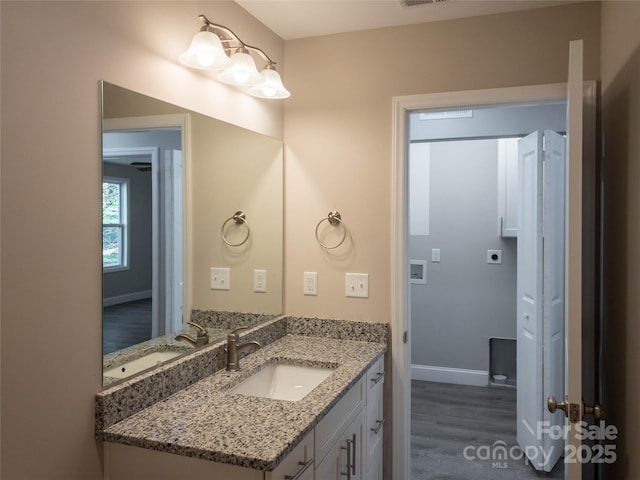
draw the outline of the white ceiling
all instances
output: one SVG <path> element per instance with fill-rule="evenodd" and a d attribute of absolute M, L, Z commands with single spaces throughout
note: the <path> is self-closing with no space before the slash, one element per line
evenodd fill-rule
<path fill-rule="evenodd" d="M 458 18 L 477 16 L 553 6 L 585 0 L 437 0 L 433 3 L 409 7 L 402 6 L 399 0 L 234 0 L 242 7 L 282 38 L 286 40 L 392 26 L 414 24 Z"/>

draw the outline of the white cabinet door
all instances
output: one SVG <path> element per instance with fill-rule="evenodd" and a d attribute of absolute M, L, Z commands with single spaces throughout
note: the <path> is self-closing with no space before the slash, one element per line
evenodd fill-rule
<path fill-rule="evenodd" d="M 343 436 L 344 431 L 360 411 L 362 411 L 366 403 L 366 393 L 365 376 L 362 377 L 338 402 L 315 427 L 315 458 L 316 464 L 319 464 L 328 454 Z"/>
<path fill-rule="evenodd" d="M 366 480 L 383 480 L 383 457 L 382 444 L 377 448 L 370 457 L 373 459 L 373 463 L 368 466 L 368 470 Z"/>
<path fill-rule="evenodd" d="M 104 469 L 103 476 L 104 480 L 198 480 L 221 479 L 246 480 L 264 480 L 264 471 L 256 470 L 179 455 L 175 455 L 153 450 L 113 443 L 104 442 Z"/>
<path fill-rule="evenodd" d="M 507 138 L 503 139 L 498 139 L 498 214 L 497 222 L 498 228 L 498 236 L 503 237 L 517 237 L 518 229 L 517 203 L 518 173 L 518 138 Z"/>
<path fill-rule="evenodd" d="M 292 452 L 288 454 L 284 460 L 271 472 L 266 472 L 265 476 L 265 480 L 283 480 L 294 479 L 298 480 L 313 479 L 314 461 L 314 432 L 312 431 L 300 442 Z"/>
<path fill-rule="evenodd" d="M 364 434 L 366 414 L 366 410 L 362 410 L 344 432 L 339 440 L 333 444 L 330 450 L 315 471 L 315 480 L 365 480 L 366 456 L 366 450 L 364 438 Z"/>

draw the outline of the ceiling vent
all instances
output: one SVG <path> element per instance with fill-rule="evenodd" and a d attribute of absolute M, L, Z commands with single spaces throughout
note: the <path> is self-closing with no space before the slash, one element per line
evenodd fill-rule
<path fill-rule="evenodd" d="M 404 7 L 413 7 L 417 6 L 434 4 L 443 3 L 447 2 L 449 0 L 399 0 L 400 4 Z"/>

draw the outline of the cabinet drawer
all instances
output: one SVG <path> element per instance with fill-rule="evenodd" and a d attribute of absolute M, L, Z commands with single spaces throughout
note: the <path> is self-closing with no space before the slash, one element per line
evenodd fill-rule
<path fill-rule="evenodd" d="M 313 473 L 314 465 L 314 433 L 310 432 L 296 447 L 292 452 L 288 454 L 282 462 L 271 472 L 266 472 L 265 476 L 265 480 L 289 480 L 291 478 L 296 478 L 296 480 L 302 480 L 306 478 L 313 478 L 313 476 L 308 477 L 309 472 Z M 290 477 L 287 479 L 286 476 Z"/>
<path fill-rule="evenodd" d="M 342 435 L 351 422 L 363 408 L 366 402 L 365 379 L 365 374 L 338 402 L 320 422 L 315 426 L 315 463 L 319 464 L 335 443 Z"/>
<path fill-rule="evenodd" d="M 373 453 L 373 462 L 369 464 L 367 472 L 366 480 L 383 480 L 383 456 L 382 445 L 380 444 L 377 449 Z"/>
<path fill-rule="evenodd" d="M 369 368 L 366 375 L 367 379 L 367 385 L 368 391 L 383 383 L 385 374 L 384 367 L 384 354 Z"/>

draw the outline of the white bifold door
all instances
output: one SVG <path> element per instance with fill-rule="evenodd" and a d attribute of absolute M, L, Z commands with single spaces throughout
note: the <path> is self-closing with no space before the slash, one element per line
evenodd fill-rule
<path fill-rule="evenodd" d="M 546 400 L 549 395 L 564 396 L 565 367 L 564 363 L 565 317 L 565 138 L 553 131 L 535 132 L 520 140 L 518 152 L 518 185 L 517 296 L 517 441 L 532 465 L 538 470 L 550 472 L 564 451 L 564 439 L 559 435 L 551 436 L 547 433 L 564 424 L 564 417 L 548 413 Z"/>

